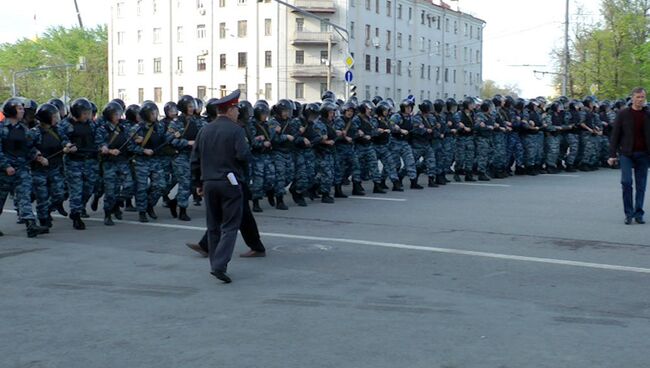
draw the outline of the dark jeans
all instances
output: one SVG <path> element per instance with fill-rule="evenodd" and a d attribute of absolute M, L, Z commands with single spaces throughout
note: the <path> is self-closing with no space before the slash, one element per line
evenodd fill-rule
<path fill-rule="evenodd" d="M 243 208 L 243 197 L 240 185 L 232 185 L 227 181 L 223 181 L 208 181 L 204 182 L 203 189 L 205 200 L 207 229 L 208 231 L 208 250 L 210 263 L 212 272 L 219 271 L 227 272 L 227 267 L 230 260 L 236 243 L 237 233 L 241 223 Z"/>
<path fill-rule="evenodd" d="M 649 156 L 645 153 L 633 153 L 631 156 L 621 155 L 620 158 L 621 180 L 623 196 L 624 211 L 626 217 L 642 218 L 644 214 L 643 208 L 645 191 L 646 187 L 649 162 Z M 636 193 L 635 200 L 633 203 L 633 178 L 636 188 Z"/>
<path fill-rule="evenodd" d="M 265 248 L 261 240 L 256 221 L 251 210 L 248 200 L 252 197 L 246 183 L 240 183 L 244 195 L 242 219 L 239 230 L 245 243 L 251 250 L 259 252 L 265 252 Z M 199 243 L 200 247 L 208 253 L 208 232 L 206 231 Z M 217 238 L 220 234 L 216 234 Z"/>

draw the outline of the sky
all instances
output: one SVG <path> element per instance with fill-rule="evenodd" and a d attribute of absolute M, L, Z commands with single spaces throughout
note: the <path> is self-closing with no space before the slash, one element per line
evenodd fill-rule
<path fill-rule="evenodd" d="M 534 70 L 555 72 L 550 54 L 553 48 L 563 46 L 565 0 L 467 0 L 447 1 L 454 9 L 459 6 L 461 11 L 471 14 L 488 22 L 484 31 L 483 78 L 496 81 L 499 85 L 516 84 L 522 91 L 524 97 L 548 96 L 553 95 L 552 76 L 535 75 Z M 73 0 L 21 0 L 20 6 L 12 7 L 12 12 L 0 22 L 0 42 L 13 42 L 22 38 L 30 38 L 53 25 L 73 26 L 78 24 Z M 90 27 L 108 22 L 108 0 L 78 0 L 84 26 Z M 598 21 L 600 0 L 571 0 L 570 13 L 570 23 L 592 23 Z M 584 16 L 576 17 L 577 7 L 582 7 Z"/>

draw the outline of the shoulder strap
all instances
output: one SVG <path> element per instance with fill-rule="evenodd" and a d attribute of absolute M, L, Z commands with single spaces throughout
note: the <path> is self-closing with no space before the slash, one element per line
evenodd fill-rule
<path fill-rule="evenodd" d="M 141 147 L 143 147 L 147 144 L 153 133 L 154 127 L 155 127 L 155 123 L 151 125 L 151 126 L 148 130 L 141 144 Z"/>

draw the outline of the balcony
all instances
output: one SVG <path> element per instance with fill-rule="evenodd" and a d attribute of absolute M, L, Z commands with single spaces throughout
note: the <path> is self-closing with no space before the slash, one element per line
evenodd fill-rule
<path fill-rule="evenodd" d="M 334 0 L 294 0 L 294 6 L 301 8 L 309 12 L 314 13 L 328 14 L 332 14 L 336 12 L 336 4 Z M 292 12 L 296 12 L 295 10 Z"/>
<path fill-rule="evenodd" d="M 314 32 L 300 31 L 296 31 L 293 35 L 291 42 L 293 45 L 306 44 L 318 45 L 319 44 L 326 44 L 330 39 L 333 45 L 337 43 L 336 39 L 331 33 L 327 32 Z"/>
<path fill-rule="evenodd" d="M 295 79 L 322 78 L 327 78 L 327 65 L 322 65 L 298 65 L 290 69 L 290 76 Z M 334 69 L 332 72 L 332 78 L 334 78 Z"/>

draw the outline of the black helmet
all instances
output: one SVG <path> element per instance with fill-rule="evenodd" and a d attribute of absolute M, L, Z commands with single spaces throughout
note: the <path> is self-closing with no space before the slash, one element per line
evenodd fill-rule
<path fill-rule="evenodd" d="M 341 110 L 342 112 L 346 112 L 348 110 L 354 110 L 352 111 L 356 112 L 356 105 L 352 102 L 347 102 L 342 105 Z"/>
<path fill-rule="evenodd" d="M 92 112 L 92 105 L 90 101 L 85 98 L 79 98 L 75 100 L 71 104 L 70 108 L 70 112 L 73 117 L 77 119 L 81 118 L 82 113 L 86 111 L 93 113 Z"/>
<path fill-rule="evenodd" d="M 91 107 L 91 111 L 92 115 L 94 117 L 97 115 L 98 109 L 97 105 L 94 102 L 90 101 L 92 109 Z"/>
<path fill-rule="evenodd" d="M 102 117 L 107 121 L 111 121 L 112 116 L 117 114 L 118 118 L 121 117 L 124 112 L 119 104 L 115 102 L 109 102 L 104 108 L 102 112 Z"/>
<path fill-rule="evenodd" d="M 261 117 L 264 115 L 268 116 L 270 113 L 270 109 L 266 101 L 259 101 L 255 103 L 253 110 L 253 115 L 257 120 L 261 120 Z"/>
<path fill-rule="evenodd" d="M 370 112 L 374 109 L 372 102 L 365 100 L 361 102 L 357 108 L 357 110 L 359 113 L 364 115 Z"/>
<path fill-rule="evenodd" d="M 391 98 L 387 98 L 385 101 L 391 106 L 391 110 L 394 110 L 395 108 L 395 103 L 393 99 Z"/>
<path fill-rule="evenodd" d="M 475 100 L 473 97 L 469 96 L 467 98 L 466 96 L 462 102 L 462 109 L 464 110 L 469 109 L 469 107 L 474 105 L 475 104 Z"/>
<path fill-rule="evenodd" d="M 152 102 L 145 102 L 140 109 L 139 114 L 139 115 L 143 121 L 150 122 L 155 122 L 158 118 L 159 112 L 158 108 L 156 104 Z"/>
<path fill-rule="evenodd" d="M 129 121 L 134 123 L 138 121 L 139 112 L 141 107 L 135 104 L 132 104 L 127 107 L 125 111 L 125 118 Z"/>
<path fill-rule="evenodd" d="M 16 107 L 20 105 L 20 106 L 24 106 L 24 101 L 19 98 L 13 97 L 8 99 L 4 102 L 3 109 L 3 113 L 6 117 L 11 118 L 15 118 L 17 115 L 17 111 Z"/>
<path fill-rule="evenodd" d="M 126 106 L 124 101 L 122 99 L 118 98 L 112 100 L 109 102 L 115 102 L 119 104 L 122 108 L 122 110 L 126 110 Z"/>
<path fill-rule="evenodd" d="M 308 120 L 312 117 L 312 119 L 318 116 L 319 111 L 319 107 L 317 104 L 313 103 L 308 103 L 310 104 L 305 105 L 303 112 L 303 117 Z"/>
<path fill-rule="evenodd" d="M 452 112 L 453 109 L 457 109 L 458 105 L 457 101 L 453 98 L 448 98 L 446 101 L 446 108 L 447 112 Z"/>
<path fill-rule="evenodd" d="M 179 111 L 178 106 L 175 102 L 171 101 L 170 101 L 166 103 L 165 104 L 163 108 L 163 109 L 165 117 L 169 117 L 168 118 L 172 115 L 178 114 Z"/>
<path fill-rule="evenodd" d="M 330 102 L 325 102 L 320 106 L 319 113 L 322 118 L 328 118 L 329 116 L 329 112 L 336 111 L 338 110 L 338 106 L 334 103 Z"/>
<path fill-rule="evenodd" d="M 336 99 L 336 103 L 339 108 L 345 103 L 342 99 Z"/>
<path fill-rule="evenodd" d="M 489 112 L 490 110 L 491 105 L 491 101 L 490 100 L 486 100 L 482 102 L 480 106 L 480 110 L 483 112 Z"/>
<path fill-rule="evenodd" d="M 594 101 L 591 96 L 588 96 L 584 98 L 582 102 L 585 107 L 590 108 L 591 108 Z"/>
<path fill-rule="evenodd" d="M 445 108 L 445 101 L 444 101 L 441 99 L 436 99 L 433 103 L 433 108 L 436 113 L 442 113 L 443 109 Z"/>
<path fill-rule="evenodd" d="M 386 102 L 381 100 L 375 109 L 375 114 L 378 116 L 386 116 L 390 111 L 390 105 Z"/>
<path fill-rule="evenodd" d="M 372 98 L 372 101 L 375 106 L 378 106 L 379 103 L 383 101 L 383 98 L 380 96 L 376 96 Z"/>
<path fill-rule="evenodd" d="M 348 99 L 348 102 L 351 102 L 355 104 L 355 106 L 358 106 L 359 102 L 357 97 L 355 96 L 353 96 Z"/>
<path fill-rule="evenodd" d="M 553 113 L 558 112 L 562 104 L 556 101 L 556 102 L 551 103 L 551 104 L 548 109 L 549 109 L 549 111 Z"/>
<path fill-rule="evenodd" d="M 218 114 L 218 99 L 214 98 L 210 98 L 206 103 L 205 110 L 206 108 L 206 114 L 208 118 L 208 119 L 212 120 L 216 118 Z M 240 108 L 239 112 L 241 117 L 242 111 L 242 109 Z"/>
<path fill-rule="evenodd" d="M 533 110 L 537 107 L 539 106 L 539 102 L 537 100 L 533 99 L 530 99 L 526 105 L 526 108 L 530 109 L 528 110 Z"/>
<path fill-rule="evenodd" d="M 405 99 L 401 101 L 399 106 L 400 110 L 401 113 L 405 113 L 407 107 L 412 107 L 411 102 L 410 100 L 406 99 Z"/>
<path fill-rule="evenodd" d="M 238 119 L 240 121 L 247 122 L 253 115 L 253 106 L 248 100 L 243 100 L 238 103 L 239 112 Z M 215 118 L 217 115 L 217 105 L 213 102 L 214 107 L 214 111 L 211 115 L 211 111 L 207 111 L 210 118 L 213 115 Z M 217 99 L 212 99 L 207 102 L 215 100 Z M 208 110 L 207 107 L 206 105 L 206 110 Z"/>
<path fill-rule="evenodd" d="M 611 104 L 609 100 L 603 100 L 599 106 L 599 112 L 607 112 L 607 110 L 611 109 Z"/>
<path fill-rule="evenodd" d="M 432 102 L 429 100 L 423 100 L 418 106 L 418 108 L 422 114 L 428 114 L 432 112 L 433 106 Z"/>
<path fill-rule="evenodd" d="M 513 105 L 515 109 L 519 110 L 523 110 L 526 104 L 524 99 L 520 98 L 518 98 L 514 103 Z"/>
<path fill-rule="evenodd" d="M 503 97 L 499 94 L 496 94 L 492 99 L 493 104 L 497 107 L 503 106 L 502 105 L 504 101 Z"/>
<path fill-rule="evenodd" d="M 328 90 L 324 92 L 321 98 L 321 101 L 325 101 L 327 99 L 331 99 L 332 101 L 336 101 L 336 96 L 333 92 Z"/>
<path fill-rule="evenodd" d="M 294 107 L 294 105 L 290 100 L 286 99 L 282 99 L 277 102 L 275 106 L 274 106 L 277 113 L 281 115 L 282 111 L 287 111 L 290 117 L 293 113 Z"/>
<path fill-rule="evenodd" d="M 302 105 L 297 101 L 293 101 L 294 106 L 293 115 L 292 113 L 293 118 L 297 118 L 301 116 L 300 115 L 302 110 Z"/>
<path fill-rule="evenodd" d="M 198 98 L 195 98 L 194 101 L 195 105 L 195 109 L 194 114 L 196 115 L 200 115 L 203 110 L 204 104 L 203 100 Z"/>
<path fill-rule="evenodd" d="M 26 99 L 24 103 L 24 107 L 26 111 L 29 110 L 30 110 L 34 113 L 36 112 L 38 108 L 38 104 L 33 100 L 29 99 Z"/>
<path fill-rule="evenodd" d="M 67 111 L 65 103 L 61 100 L 57 98 L 52 98 L 54 99 L 50 99 L 47 103 L 51 104 L 55 106 L 59 109 L 60 115 L 62 118 L 66 116 L 67 115 Z"/>
<path fill-rule="evenodd" d="M 190 105 L 195 111 L 196 109 L 196 102 L 194 98 L 189 95 L 185 95 L 181 97 L 177 103 L 179 111 L 184 114 L 188 114 L 189 109 Z M 143 102 L 143 106 L 144 108 L 144 104 Z"/>
<path fill-rule="evenodd" d="M 35 118 L 43 124 L 53 125 L 55 115 L 56 116 L 59 115 L 59 110 L 56 106 L 52 104 L 47 103 L 40 106 L 36 112 Z"/>

